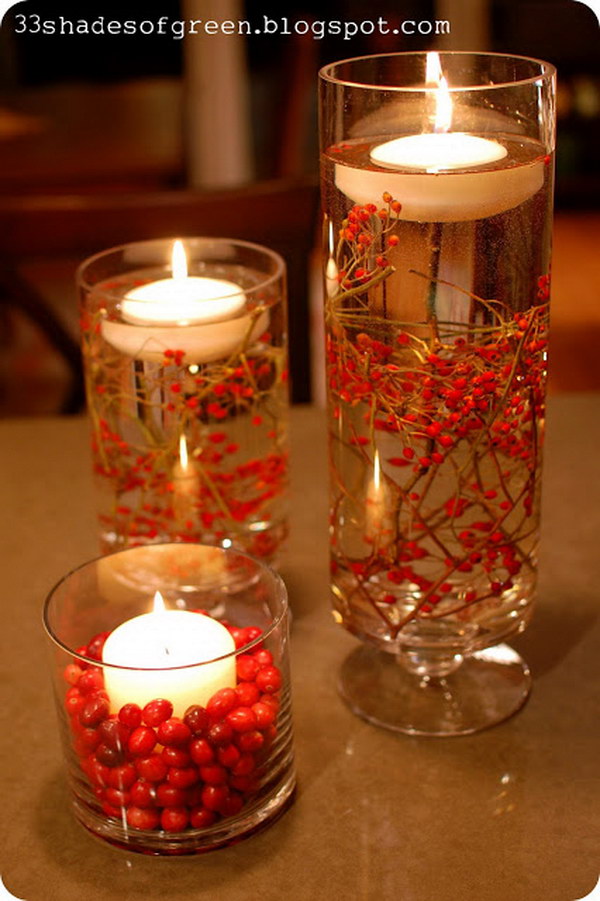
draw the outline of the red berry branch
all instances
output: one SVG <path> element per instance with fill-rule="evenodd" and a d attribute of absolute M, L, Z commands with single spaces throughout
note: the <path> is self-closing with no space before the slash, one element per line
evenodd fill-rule
<path fill-rule="evenodd" d="M 376 613 L 387 636 L 393 639 L 410 620 L 493 615 L 499 604 L 519 597 L 520 586 L 534 579 L 546 370 L 549 276 L 542 275 L 527 308 L 513 312 L 503 302 L 481 298 L 452 285 L 464 298 L 469 310 L 462 323 L 441 321 L 427 309 L 422 322 L 403 322 L 388 318 L 385 306 L 373 309 L 370 290 L 395 272 L 385 253 L 399 244 L 395 230 L 400 204 L 384 193 L 384 207 L 354 206 L 340 229 L 337 252 L 339 288 L 327 300 L 327 367 L 332 426 L 330 444 L 333 501 L 331 515 L 333 588 L 342 609 L 351 619 L 354 606 Z M 412 273 L 435 284 L 445 282 L 431 274 Z"/>
<path fill-rule="evenodd" d="M 183 349 L 167 348 L 160 362 L 144 362 L 123 356 L 103 339 L 101 324 L 107 313 L 102 309 L 84 311 L 81 322 L 84 354 L 86 358 L 88 405 L 92 423 L 93 464 L 103 501 L 100 523 L 107 549 L 159 540 L 216 541 L 231 537 L 235 544 L 259 556 L 272 557 L 285 536 L 284 496 L 287 488 L 288 457 L 285 412 L 287 401 L 287 373 L 284 349 L 266 332 L 254 346 L 243 345 L 227 359 L 196 365 L 190 364 Z M 186 468 L 181 468 L 181 437 L 185 440 L 188 459 Z"/>

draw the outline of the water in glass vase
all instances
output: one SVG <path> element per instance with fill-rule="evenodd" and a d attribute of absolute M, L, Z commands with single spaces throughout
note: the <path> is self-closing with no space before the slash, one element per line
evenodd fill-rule
<path fill-rule="evenodd" d="M 82 318 L 83 349 L 86 367 L 88 405 L 92 426 L 93 464 L 100 501 L 101 544 L 104 552 L 132 545 L 178 540 L 220 544 L 229 542 L 262 558 L 273 561 L 287 532 L 286 492 L 288 479 L 287 412 L 288 395 L 285 341 L 285 314 L 281 297 L 264 298 L 262 303 L 249 304 L 246 316 L 217 325 L 218 329 L 167 329 L 133 326 L 121 314 L 119 303 L 107 304 L 107 296 L 123 296 L 141 281 L 132 274 L 97 286 L 87 298 Z M 230 276 L 240 281 L 239 270 Z"/>
<path fill-rule="evenodd" d="M 537 141 L 493 136 L 507 152 L 500 161 L 439 173 L 374 167 L 369 151 L 384 139 L 340 144 L 323 157 L 325 223 L 327 352 L 330 436 L 332 572 L 335 614 L 347 629 L 394 653 L 404 648 L 446 647 L 461 652 L 492 644 L 526 624 L 535 586 L 548 324 L 551 162 Z"/>

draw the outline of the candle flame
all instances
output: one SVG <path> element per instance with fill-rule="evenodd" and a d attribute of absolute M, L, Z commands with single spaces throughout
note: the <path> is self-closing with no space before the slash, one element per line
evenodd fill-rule
<path fill-rule="evenodd" d="M 433 50 L 426 54 L 426 72 L 425 79 L 427 85 L 435 86 L 435 102 L 434 133 L 448 132 L 451 126 L 452 118 L 452 103 L 447 80 L 443 74 L 439 54 Z"/>
<path fill-rule="evenodd" d="M 153 613 L 162 613 L 166 611 L 163 597 L 160 591 L 156 590 L 153 600 Z"/>
<path fill-rule="evenodd" d="M 176 240 L 173 245 L 172 252 L 171 261 L 172 277 L 175 279 L 185 279 L 188 275 L 188 269 L 186 253 L 181 240 Z"/>
<path fill-rule="evenodd" d="M 374 458 L 373 477 L 373 487 L 375 495 L 379 495 L 380 491 L 381 481 L 381 471 L 379 454 L 378 450 L 375 450 Z"/>
<path fill-rule="evenodd" d="M 447 80 L 441 75 L 438 88 L 435 95 L 436 99 L 436 111 L 434 125 L 434 132 L 449 132 L 452 120 L 452 102 L 448 88 Z"/>
<path fill-rule="evenodd" d="M 427 85 L 439 85 L 440 80 L 443 76 L 439 54 L 435 51 L 431 51 L 426 53 L 426 71 L 425 80 Z"/>
<path fill-rule="evenodd" d="M 179 455 L 181 467 L 184 471 L 188 469 L 189 461 L 186 438 L 184 434 L 181 434 L 179 441 Z"/>

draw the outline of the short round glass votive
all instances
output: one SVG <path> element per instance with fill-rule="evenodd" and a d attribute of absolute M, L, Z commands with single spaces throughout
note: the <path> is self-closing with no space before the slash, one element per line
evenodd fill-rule
<path fill-rule="evenodd" d="M 100 543 L 103 553 L 152 542 L 187 541 L 234 546 L 273 563 L 287 532 L 288 445 L 287 440 L 288 387 L 285 264 L 279 255 L 259 245 L 226 239 L 188 238 L 137 242 L 102 252 L 84 262 L 78 272 L 82 342 L 88 410 L 91 418 L 93 463 L 99 502 Z"/>
<path fill-rule="evenodd" d="M 44 607 L 44 625 L 50 641 L 54 687 L 61 734 L 76 819 L 94 835 L 124 849 L 154 855 L 197 854 L 235 842 L 263 827 L 285 810 L 295 790 L 288 653 L 288 613 L 286 589 L 280 577 L 263 563 L 240 552 L 203 545 L 176 543 L 129 549 L 88 562 L 63 578 L 51 592 Z"/>

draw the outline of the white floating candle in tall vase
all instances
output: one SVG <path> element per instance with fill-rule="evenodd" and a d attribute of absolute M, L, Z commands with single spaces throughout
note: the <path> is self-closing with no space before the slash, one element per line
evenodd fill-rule
<path fill-rule="evenodd" d="M 498 139 L 460 131 L 450 131 L 453 108 L 450 89 L 441 71 L 438 53 L 427 53 L 426 86 L 435 84 L 431 90 L 426 90 L 434 104 L 434 129 L 427 128 L 428 119 L 424 109 L 423 132 L 400 136 L 376 145 L 370 151 L 371 168 L 360 168 L 339 163 L 335 167 L 335 182 L 338 189 L 356 204 L 374 203 L 380 206 L 383 193 L 388 192 L 403 205 L 395 215 L 401 220 L 432 222 L 454 222 L 475 220 L 492 216 L 517 206 L 540 189 L 544 178 L 544 160 L 535 160 L 527 164 L 490 168 L 507 157 L 507 150 Z M 402 128 L 402 118 L 398 119 L 398 129 Z"/>
<path fill-rule="evenodd" d="M 166 350 L 183 350 L 185 362 L 189 364 L 206 363 L 227 357 L 247 341 L 255 340 L 266 329 L 269 319 L 268 312 L 253 313 L 248 310 L 246 296 L 241 286 L 231 281 L 219 278 L 189 275 L 186 256 L 182 241 L 176 240 L 172 249 L 171 277 L 148 282 L 129 290 L 119 304 L 122 321 L 103 320 L 102 331 L 105 339 L 116 348 L 138 360 L 160 362 Z"/>

